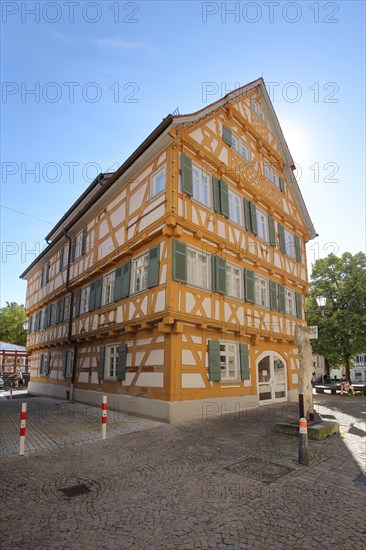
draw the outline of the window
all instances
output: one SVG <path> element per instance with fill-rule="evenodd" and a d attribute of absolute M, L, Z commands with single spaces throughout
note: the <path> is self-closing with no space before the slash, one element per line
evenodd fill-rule
<path fill-rule="evenodd" d="M 294 316 L 296 315 L 295 295 L 293 291 L 289 289 L 285 288 L 285 306 L 286 314 Z"/>
<path fill-rule="evenodd" d="M 266 121 L 265 116 L 263 111 L 259 105 L 256 101 L 252 101 L 252 109 L 255 114 L 264 122 Z"/>
<path fill-rule="evenodd" d="M 226 267 L 226 271 L 227 293 L 228 295 L 242 300 L 243 290 L 242 288 L 243 284 L 243 277 L 241 268 L 227 262 Z"/>
<path fill-rule="evenodd" d="M 78 258 L 82 255 L 86 253 L 87 239 L 87 227 L 83 227 L 85 228 L 73 238 L 71 244 L 71 261 L 73 261 Z"/>
<path fill-rule="evenodd" d="M 104 375 L 106 379 L 116 379 L 117 377 L 118 358 L 119 356 L 118 349 L 118 345 L 112 345 L 110 346 L 106 346 L 106 359 Z"/>
<path fill-rule="evenodd" d="M 277 187 L 279 188 L 280 186 L 278 173 L 267 163 L 264 163 L 264 175 L 267 180 L 268 180 Z"/>
<path fill-rule="evenodd" d="M 229 219 L 237 224 L 242 225 L 242 198 L 234 192 L 228 187 L 229 210 Z"/>
<path fill-rule="evenodd" d="M 46 308 L 45 308 L 41 310 L 41 314 L 40 329 L 44 329 L 46 324 Z"/>
<path fill-rule="evenodd" d="M 257 209 L 256 211 L 257 227 L 257 235 L 262 239 L 267 242 L 269 242 L 268 220 L 268 216 L 264 213 Z"/>
<path fill-rule="evenodd" d="M 238 380 L 238 360 L 237 347 L 235 343 L 228 343 L 220 342 L 220 361 L 221 379 L 222 381 L 231 380 Z"/>
<path fill-rule="evenodd" d="M 285 248 L 286 254 L 292 258 L 296 258 L 295 242 L 293 234 L 285 229 L 284 228 L 284 232 Z"/>
<path fill-rule="evenodd" d="M 251 157 L 250 154 L 250 150 L 248 146 L 238 136 L 233 133 L 231 129 L 224 125 L 223 126 L 223 138 L 226 143 L 231 146 L 231 148 L 235 151 L 247 161 L 250 162 Z"/>
<path fill-rule="evenodd" d="M 210 187 L 209 182 L 209 175 L 203 172 L 202 168 L 196 165 L 192 164 L 192 176 L 193 194 L 193 198 L 206 206 L 210 207 L 211 205 Z"/>
<path fill-rule="evenodd" d="M 87 286 L 82 288 L 81 292 L 80 307 L 80 315 L 88 312 L 89 310 L 89 301 L 90 291 L 90 287 L 89 285 Z"/>
<path fill-rule="evenodd" d="M 131 293 L 136 293 L 144 290 L 147 288 L 148 276 L 148 263 L 149 254 L 148 252 L 131 261 L 132 263 L 132 288 Z"/>
<path fill-rule="evenodd" d="M 150 198 L 152 198 L 166 190 L 165 189 L 165 177 L 166 179 L 165 171 L 165 167 L 164 167 L 160 169 L 156 172 L 156 173 L 152 175 L 150 183 Z"/>
<path fill-rule="evenodd" d="M 210 279 L 209 256 L 207 253 L 188 247 L 187 250 L 187 283 L 198 287 L 206 289 L 210 289 Z"/>
<path fill-rule="evenodd" d="M 240 141 L 240 150 L 239 152 L 242 157 L 247 161 L 250 162 L 251 158 L 250 151 L 249 147 L 241 140 Z"/>
<path fill-rule="evenodd" d="M 49 262 L 42 268 L 41 281 L 41 286 L 44 286 L 49 280 L 50 266 L 50 262 Z"/>
<path fill-rule="evenodd" d="M 75 251 L 75 258 L 77 258 L 81 256 L 82 254 L 82 247 L 83 235 L 84 234 L 80 233 L 76 236 Z"/>
<path fill-rule="evenodd" d="M 50 352 L 46 353 L 41 353 L 40 356 L 40 369 L 39 371 L 40 375 L 48 375 L 50 364 L 50 360 L 51 356 Z"/>
<path fill-rule="evenodd" d="M 269 289 L 268 280 L 264 278 L 260 277 L 256 275 L 255 278 L 255 302 L 258 306 L 269 308 Z"/>
<path fill-rule="evenodd" d="M 113 302 L 114 296 L 115 273 L 115 272 L 114 270 L 113 272 L 103 277 L 103 287 L 102 304 L 103 306 L 109 304 Z"/>
<path fill-rule="evenodd" d="M 65 350 L 63 360 L 64 361 L 63 366 L 63 374 L 65 378 L 72 378 L 73 368 L 74 352 L 71 348 L 70 350 Z"/>

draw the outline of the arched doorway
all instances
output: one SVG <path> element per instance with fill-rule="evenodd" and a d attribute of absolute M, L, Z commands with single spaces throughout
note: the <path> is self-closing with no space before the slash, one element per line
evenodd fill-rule
<path fill-rule="evenodd" d="M 257 359 L 257 374 L 258 392 L 259 404 L 287 401 L 286 369 L 286 363 L 282 357 L 276 352 L 265 352 Z"/>

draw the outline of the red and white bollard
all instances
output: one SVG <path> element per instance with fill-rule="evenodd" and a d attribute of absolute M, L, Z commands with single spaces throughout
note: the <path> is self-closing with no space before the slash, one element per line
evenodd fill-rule
<path fill-rule="evenodd" d="M 107 416 L 107 397 L 105 394 L 102 399 L 102 439 L 106 439 Z"/>
<path fill-rule="evenodd" d="M 309 465 L 308 441 L 307 421 L 304 417 L 300 418 L 299 431 L 299 447 L 298 460 L 299 464 Z"/>
<path fill-rule="evenodd" d="M 19 455 L 24 455 L 25 440 L 26 426 L 26 417 L 27 403 L 22 403 L 21 419 L 20 430 L 20 438 L 19 451 Z"/>

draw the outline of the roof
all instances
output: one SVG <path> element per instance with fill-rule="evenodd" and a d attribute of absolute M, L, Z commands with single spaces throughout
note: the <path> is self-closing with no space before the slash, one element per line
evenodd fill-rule
<path fill-rule="evenodd" d="M 281 149 L 282 154 L 288 166 L 295 165 L 271 101 L 267 91 L 262 77 L 226 94 L 223 98 L 222 98 L 191 114 L 173 115 L 169 114 L 153 131 L 121 166 L 113 173 L 100 174 L 57 223 L 46 237 L 47 242 L 53 240 L 19 277 L 24 278 L 53 247 L 77 222 L 116 181 L 163 135 L 167 135 L 171 128 L 187 124 L 193 124 L 221 107 L 254 89 L 258 87 L 269 114 L 272 126 Z M 315 238 L 317 234 L 310 217 L 294 174 L 290 171 L 288 177 L 297 203 L 311 239 Z"/>
<path fill-rule="evenodd" d="M 13 344 L 5 342 L 0 341 L 0 352 L 3 351 L 7 352 L 8 351 L 14 352 L 14 351 L 26 353 L 26 348 L 23 346 Z"/>

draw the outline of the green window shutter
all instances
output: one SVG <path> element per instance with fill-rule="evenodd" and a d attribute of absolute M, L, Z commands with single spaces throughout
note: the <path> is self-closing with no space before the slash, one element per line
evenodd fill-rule
<path fill-rule="evenodd" d="M 280 176 L 279 179 L 279 187 L 281 192 L 285 193 L 285 185 L 284 181 Z"/>
<path fill-rule="evenodd" d="M 102 295 L 103 277 L 102 277 L 95 282 L 95 309 L 99 308 L 101 307 Z"/>
<path fill-rule="evenodd" d="M 229 128 L 225 125 L 223 125 L 222 128 L 222 135 L 223 141 L 229 145 L 231 148 L 232 144 L 232 132 L 230 128 Z"/>
<path fill-rule="evenodd" d="M 225 259 L 215 255 L 212 256 L 213 291 L 223 294 L 226 294 L 226 261 Z"/>
<path fill-rule="evenodd" d="M 113 300 L 116 301 L 120 299 L 121 299 L 122 293 L 122 267 L 118 267 L 115 272 L 114 293 Z"/>
<path fill-rule="evenodd" d="M 186 243 L 177 240 L 173 240 L 173 272 L 172 276 L 174 280 L 185 283 L 187 282 L 187 247 Z"/>
<path fill-rule="evenodd" d="M 67 364 L 67 360 L 68 354 L 67 350 L 64 350 L 63 353 L 62 371 L 62 376 L 64 377 L 66 376 Z"/>
<path fill-rule="evenodd" d="M 66 298 L 64 296 L 61 300 L 60 298 L 60 322 L 62 322 L 64 321 L 65 303 Z"/>
<path fill-rule="evenodd" d="M 75 259 L 76 249 L 76 237 L 73 237 L 71 243 L 71 261 L 72 263 Z"/>
<path fill-rule="evenodd" d="M 279 241 L 279 245 L 281 252 L 286 253 L 286 246 L 285 241 L 284 228 L 281 224 L 277 224 L 278 228 Z"/>
<path fill-rule="evenodd" d="M 247 269 L 244 270 L 245 296 L 245 300 L 249 303 L 255 304 L 255 275 L 254 271 Z"/>
<path fill-rule="evenodd" d="M 49 261 L 46 266 L 46 282 L 45 280 L 46 284 L 49 280 L 50 268 L 51 263 L 50 265 L 50 261 Z"/>
<path fill-rule="evenodd" d="M 278 306 L 277 303 L 277 284 L 273 281 L 269 280 L 269 284 L 270 302 L 270 309 L 276 311 Z"/>
<path fill-rule="evenodd" d="M 50 306 L 46 306 L 45 310 L 44 327 L 42 328 L 48 328 L 50 325 Z"/>
<path fill-rule="evenodd" d="M 148 274 L 148 278 L 147 285 L 149 289 L 159 284 L 159 278 L 160 256 L 160 245 L 157 245 L 149 249 L 149 255 Z"/>
<path fill-rule="evenodd" d="M 249 380 L 250 378 L 249 361 L 249 348 L 247 344 L 239 344 L 240 365 L 241 379 L 242 380 Z"/>
<path fill-rule="evenodd" d="M 208 340 L 208 361 L 209 381 L 221 381 L 220 353 L 220 342 L 216 340 Z"/>
<path fill-rule="evenodd" d="M 278 292 L 278 311 L 280 311 L 282 313 L 286 313 L 285 294 L 285 287 L 282 285 L 278 284 L 277 286 Z"/>
<path fill-rule="evenodd" d="M 56 310 L 56 324 L 60 323 L 61 315 L 61 300 L 59 300 L 57 301 Z"/>
<path fill-rule="evenodd" d="M 131 265 L 131 261 L 129 261 L 122 265 L 122 272 L 121 293 L 121 298 L 125 298 L 129 296 L 130 292 L 130 287 Z"/>
<path fill-rule="evenodd" d="M 254 235 L 257 235 L 258 233 L 257 220 L 256 213 L 256 205 L 252 202 L 250 200 L 249 205 L 250 214 L 251 224 L 251 230 Z"/>
<path fill-rule="evenodd" d="M 89 312 L 94 310 L 95 308 L 95 300 L 96 286 L 96 282 L 92 282 L 90 285 L 89 300 L 88 310 Z"/>
<path fill-rule="evenodd" d="M 49 374 L 50 370 L 51 356 L 51 352 L 48 352 L 46 355 L 45 373 L 47 375 Z"/>
<path fill-rule="evenodd" d="M 268 220 L 269 234 L 270 245 L 274 247 L 276 246 L 275 224 L 274 220 L 272 217 L 268 216 Z"/>
<path fill-rule="evenodd" d="M 251 219 L 249 201 L 245 198 L 243 198 L 244 210 L 245 225 L 245 229 L 249 231 L 252 231 Z"/>
<path fill-rule="evenodd" d="M 221 208 L 221 212 L 224 216 L 228 218 L 229 216 L 229 210 L 228 189 L 228 185 L 222 180 L 220 180 L 220 192 Z"/>
<path fill-rule="evenodd" d="M 296 235 L 294 235 L 295 250 L 296 256 L 296 260 L 299 262 L 301 262 L 301 251 L 300 240 L 298 236 Z"/>
<path fill-rule="evenodd" d="M 99 353 L 98 372 L 98 379 L 103 381 L 104 377 L 105 355 L 105 346 L 103 345 L 99 347 Z"/>
<path fill-rule="evenodd" d="M 296 292 L 295 293 L 295 298 L 296 310 L 296 314 L 297 318 L 302 318 L 302 297 L 300 293 Z"/>
<path fill-rule="evenodd" d="M 118 381 L 125 380 L 126 374 L 127 352 L 127 344 L 122 342 L 119 346 L 118 351 L 118 356 L 117 375 L 117 379 Z"/>
<path fill-rule="evenodd" d="M 181 152 L 181 162 L 182 184 L 182 191 L 186 193 L 191 196 L 193 195 L 193 191 L 192 170 L 192 160 L 188 156 Z"/>
<path fill-rule="evenodd" d="M 221 214 L 222 213 L 221 208 L 221 197 L 220 184 L 220 180 L 214 176 L 212 176 L 213 196 L 214 211 Z"/>
<path fill-rule="evenodd" d="M 75 302 L 75 317 L 79 316 L 80 315 L 81 297 L 81 289 L 78 289 L 76 293 Z"/>
<path fill-rule="evenodd" d="M 84 227 L 82 233 L 82 240 L 81 253 L 83 256 L 86 252 L 87 244 L 87 227 Z"/>
<path fill-rule="evenodd" d="M 64 264 L 64 256 L 65 248 L 63 247 L 60 252 L 59 266 L 59 270 L 60 272 L 63 268 Z"/>

